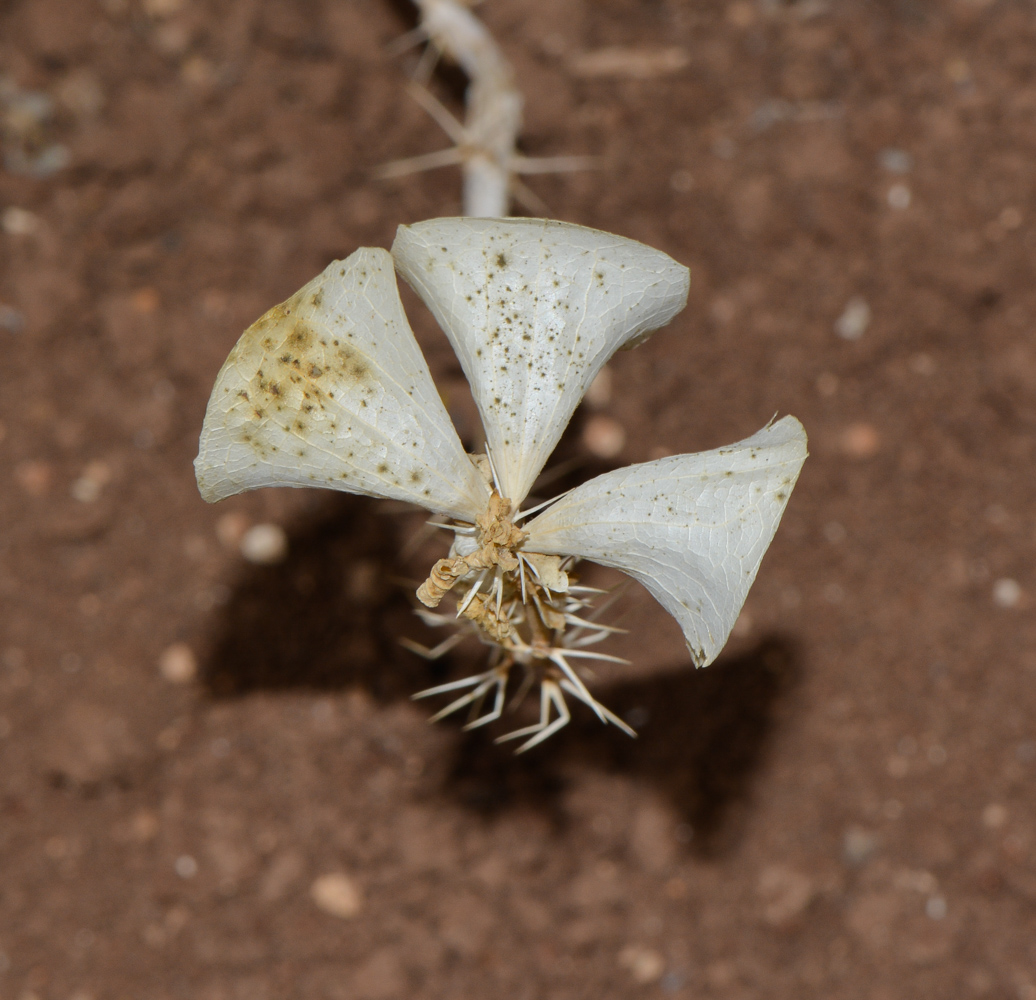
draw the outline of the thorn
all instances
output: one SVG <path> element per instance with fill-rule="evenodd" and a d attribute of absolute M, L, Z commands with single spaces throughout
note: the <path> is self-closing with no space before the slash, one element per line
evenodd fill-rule
<path fill-rule="evenodd" d="M 543 687 L 558 713 L 558 718 L 544 728 L 536 735 L 521 746 L 515 751 L 516 755 L 523 753 L 547 739 L 569 723 L 571 717 L 560 688 L 550 682 L 544 682 Z"/>
<path fill-rule="evenodd" d="M 511 520 L 517 521 L 537 512 L 548 506 L 553 504 L 567 495 L 572 491 L 570 490 L 555 496 L 548 500 L 542 502 L 526 510 L 520 512 Z"/>
<path fill-rule="evenodd" d="M 564 655 L 569 656 L 578 658 L 593 659 L 625 665 L 629 665 L 633 662 L 624 658 L 602 653 L 595 653 L 564 647 Z"/>
<path fill-rule="evenodd" d="M 480 588 L 488 573 L 488 569 L 482 571 L 478 578 L 465 597 L 462 603 L 459 605 L 456 617 L 461 617 L 463 613 L 469 605 Z"/>
<path fill-rule="evenodd" d="M 389 162 L 378 167 L 373 171 L 372 176 L 378 180 L 387 180 L 443 167 L 456 165 L 462 162 L 464 158 L 462 150 L 457 146 L 446 149 Z"/>
<path fill-rule="evenodd" d="M 561 668 L 565 675 L 582 694 L 581 698 L 595 713 L 601 721 L 605 721 L 601 708 L 586 688 L 582 681 L 565 659 L 560 651 L 552 650 L 550 660 Z"/>
<path fill-rule="evenodd" d="M 551 157 L 529 157 L 518 155 L 511 158 L 509 166 L 513 172 L 521 174 L 539 174 L 558 173 L 600 169 L 604 167 L 604 158 L 597 156 L 583 156 L 575 155 Z"/>
<path fill-rule="evenodd" d="M 630 726 L 604 706 L 595 700 L 594 704 L 598 706 L 608 721 L 633 738 L 637 738 L 637 733 Z M 582 701 L 583 699 L 579 692 L 565 678 L 559 682 L 561 687 L 577 698 Z"/>
<path fill-rule="evenodd" d="M 462 147 L 468 145 L 468 135 L 466 129 L 450 112 L 444 105 L 440 102 L 424 87 L 417 83 L 410 83 L 407 88 L 409 94 L 440 126 L 457 146 Z"/>

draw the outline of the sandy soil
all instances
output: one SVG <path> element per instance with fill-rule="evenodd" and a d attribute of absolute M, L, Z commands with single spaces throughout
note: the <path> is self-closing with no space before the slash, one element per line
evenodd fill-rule
<path fill-rule="evenodd" d="M 411 615 L 405 587 L 436 553 L 414 511 L 313 492 L 267 491 L 208 507 L 198 497 L 190 464 L 216 369 L 245 325 L 356 245 L 389 246 L 397 224 L 459 211 L 459 176 L 450 170 L 384 183 L 371 179 L 377 164 L 446 145 L 404 88 L 417 56 L 386 51 L 413 23 L 407 3 L 375 0 L 15 0 L 0 7 L 4 171 L 0 181 L 0 989 L 1 1000 L 501 998 L 1036 998 L 1036 520 L 1032 473 L 1036 436 L 1036 193 L 1036 19 L 1024 2 L 768 3 L 490 0 L 478 9 L 515 63 L 527 101 L 526 152 L 600 154 L 603 169 L 529 181 L 558 217 L 643 239 L 693 268 L 691 304 L 668 330 L 613 363 L 612 397 L 578 414 L 558 453 L 573 481 L 606 467 L 587 448 L 595 415 L 621 423 L 627 443 L 613 465 L 738 441 L 778 412 L 798 415 L 813 451 L 727 654 L 708 671 L 691 671 L 675 626 L 644 592 L 628 591 L 621 609 L 631 633 L 611 645 L 636 665 L 600 673 L 600 697 L 641 729 L 635 742 L 580 712 L 565 734 L 520 760 L 452 724 L 430 728 L 409 693 L 474 666 L 477 649 L 429 665 L 398 646 L 398 636 L 435 640 Z M 478 435 L 458 364 L 427 314 L 406 298 L 419 338 L 466 441 Z M 240 533 L 258 522 L 284 526 L 290 551 L 280 566 L 253 566 L 239 555 Z M 649 76 L 587 75 L 586 55 L 616 45 L 663 55 Z M 462 81 L 445 72 L 435 91 L 455 107 Z M 54 117 L 42 122 L 25 93 L 51 96 Z"/>

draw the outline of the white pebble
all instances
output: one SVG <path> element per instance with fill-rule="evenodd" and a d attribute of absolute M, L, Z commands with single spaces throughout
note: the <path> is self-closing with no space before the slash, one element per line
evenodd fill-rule
<path fill-rule="evenodd" d="M 994 603 L 1001 608 L 1016 608 L 1020 602 L 1022 595 L 1022 588 L 1016 580 L 1004 577 L 995 581 L 992 594 Z"/>
<path fill-rule="evenodd" d="M 614 418 L 603 415 L 596 415 L 588 420 L 583 430 L 583 443 L 592 454 L 601 459 L 611 459 L 617 457 L 622 451 L 625 445 L 626 435 L 622 426 Z"/>
<path fill-rule="evenodd" d="M 857 340 L 864 334 L 871 322 L 871 310 L 866 300 L 860 296 L 854 296 L 848 301 L 843 312 L 835 322 L 835 331 L 840 338 L 847 340 Z"/>
<path fill-rule="evenodd" d="M 933 896 L 927 900 L 925 908 L 926 915 L 933 920 L 941 920 L 946 917 L 948 910 L 947 904 L 944 898 L 940 896 Z"/>
<path fill-rule="evenodd" d="M 341 919 L 351 919 L 358 916 L 363 906 L 363 898 L 361 890 L 354 880 L 344 873 L 330 873 L 318 877 L 311 885 L 310 894 L 316 906 L 324 912 Z"/>
<path fill-rule="evenodd" d="M 912 198 L 910 188 L 906 185 L 901 183 L 897 183 L 890 186 L 887 193 L 887 200 L 890 207 L 899 210 L 904 210 L 910 206 Z"/>
<path fill-rule="evenodd" d="M 185 854 L 178 857 L 173 865 L 177 875 L 184 879 L 191 879 L 198 873 L 198 864 L 194 857 Z"/>
<path fill-rule="evenodd" d="M 242 538 L 250 526 L 248 516 L 240 512 L 231 512 L 220 516 L 216 523 L 215 529 L 216 535 L 221 545 L 230 550 L 239 550 Z"/>
<path fill-rule="evenodd" d="M 989 829 L 997 830 L 1003 827 L 1006 823 L 1008 819 L 1008 811 L 1004 806 L 998 803 L 991 803 L 983 809 L 982 816 L 983 825 Z"/>
<path fill-rule="evenodd" d="M 15 334 L 21 333 L 25 326 L 25 315 L 13 307 L 0 303 L 0 329 L 8 333 Z"/>
<path fill-rule="evenodd" d="M 101 493 L 101 486 L 96 481 L 84 476 L 75 479 L 71 487 L 70 492 L 72 497 L 82 503 L 90 503 L 96 501 L 99 497 Z"/>
<path fill-rule="evenodd" d="M 589 386 L 583 398 L 585 403 L 594 408 L 601 408 L 607 406 L 611 401 L 613 393 L 613 378 L 611 369 L 605 366 L 599 372 Z"/>
<path fill-rule="evenodd" d="M 159 658 L 159 670 L 163 678 L 168 682 L 174 684 L 185 684 L 193 681 L 197 674 L 197 662 L 194 652 L 186 643 L 178 642 L 170 645 L 162 653 Z"/>
<path fill-rule="evenodd" d="M 10 206 L 4 210 L 0 219 L 0 225 L 5 233 L 9 235 L 21 236 L 33 234 L 39 227 L 39 220 L 37 216 L 28 210 L 15 206 Z"/>
<path fill-rule="evenodd" d="M 879 163 L 888 172 L 896 174 L 905 174 L 910 172 L 913 166 L 913 159 L 910 153 L 898 148 L 886 148 L 879 153 Z"/>
<path fill-rule="evenodd" d="M 843 837 L 843 857 L 848 864 L 858 867 L 866 863 L 878 849 L 878 838 L 874 833 L 857 826 L 853 826 L 846 831 Z"/>
<path fill-rule="evenodd" d="M 832 544 L 839 544 L 844 541 L 847 535 L 846 529 L 840 522 L 834 521 L 830 521 L 825 524 L 823 528 L 824 537 Z"/>
<path fill-rule="evenodd" d="M 84 503 L 92 503 L 99 498 L 105 486 L 111 481 L 112 472 L 109 466 L 104 461 L 94 461 L 87 464 L 81 476 L 73 482 L 70 492 L 74 499 Z"/>
<path fill-rule="evenodd" d="M 244 533 L 240 542 L 240 552 L 247 561 L 260 565 L 273 565 L 281 562 L 286 558 L 288 550 L 288 540 L 284 529 L 274 523 L 262 523 L 254 526 Z"/>
<path fill-rule="evenodd" d="M 666 966 L 663 957 L 657 952 L 652 949 L 639 945 L 629 945 L 621 950 L 618 957 L 619 964 L 627 969 L 635 981 L 642 984 L 646 984 L 659 980 Z"/>

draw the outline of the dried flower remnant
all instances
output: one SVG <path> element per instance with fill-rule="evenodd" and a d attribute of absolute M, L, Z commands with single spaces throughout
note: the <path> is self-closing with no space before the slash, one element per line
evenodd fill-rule
<path fill-rule="evenodd" d="M 468 708 L 471 728 L 501 717 L 514 666 L 523 672 L 515 702 L 539 685 L 540 720 L 500 739 L 524 739 L 519 752 L 546 739 L 569 720 L 566 695 L 585 703 L 604 721 L 633 732 L 590 694 L 577 668 L 582 659 L 618 660 L 590 648 L 617 630 L 596 620 L 589 609 L 597 593 L 577 584 L 572 570 L 584 558 L 622 570 L 642 583 L 680 624 L 695 666 L 711 664 L 727 640 L 806 457 L 806 438 L 799 421 L 787 416 L 738 444 L 700 454 L 671 456 L 604 474 L 544 504 L 525 509 L 526 498 L 584 393 L 616 350 L 636 346 L 685 307 L 689 271 L 661 252 L 625 238 L 550 220 L 455 218 L 401 226 L 391 251 L 364 248 L 327 269 L 283 304 L 273 308 L 244 333 L 219 374 L 209 403 L 195 465 L 201 494 L 211 502 L 263 485 L 318 486 L 411 502 L 443 517 L 454 543 L 417 592 L 425 622 L 459 629 L 429 654 L 440 654 L 472 634 L 492 649 L 486 672 L 414 696 L 457 695 L 435 718 Z M 393 265 L 429 307 L 447 335 L 468 378 L 486 435 L 485 455 L 465 454 L 401 308 Z"/>

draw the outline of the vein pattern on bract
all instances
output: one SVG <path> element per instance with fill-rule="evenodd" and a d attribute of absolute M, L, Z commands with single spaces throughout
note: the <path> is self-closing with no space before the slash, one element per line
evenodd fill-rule
<path fill-rule="evenodd" d="M 462 448 L 401 307 L 390 255 L 385 250 L 364 248 L 333 264 L 289 299 L 265 314 L 242 335 L 219 374 L 207 410 L 195 469 L 202 495 L 209 502 L 262 486 L 318 486 L 411 502 L 445 515 L 471 522 L 488 505 L 489 487 Z"/>
<path fill-rule="evenodd" d="M 433 220 L 399 228 L 391 253 L 401 274 L 428 305 L 453 345 L 472 389 L 500 481 L 500 491 L 518 508 L 553 450 L 590 382 L 617 349 L 639 343 L 685 307 L 690 272 L 665 254 L 631 240 L 576 225 L 540 219 L 455 219 Z"/>
<path fill-rule="evenodd" d="M 786 417 L 737 444 L 703 453 L 673 456 L 604 474 L 573 490 L 526 525 L 525 549 L 541 553 L 580 556 L 624 571 L 644 585 L 682 627 L 694 664 L 704 667 L 713 662 L 727 640 L 778 525 L 806 455 L 806 434 L 795 417 Z"/>

